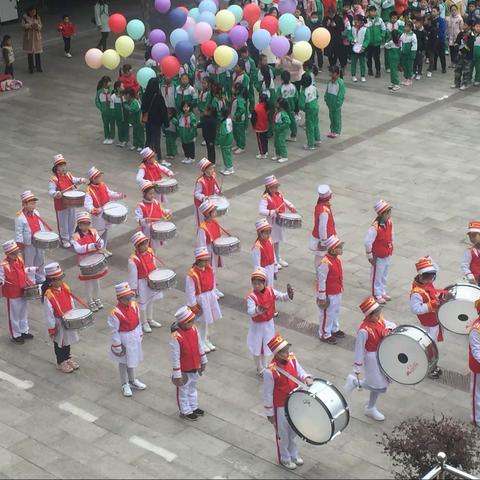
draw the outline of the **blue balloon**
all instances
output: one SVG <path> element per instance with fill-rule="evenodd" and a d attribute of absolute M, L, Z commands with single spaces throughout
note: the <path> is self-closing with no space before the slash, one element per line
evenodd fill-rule
<path fill-rule="evenodd" d="M 206 11 L 210 12 L 214 14 L 217 12 L 218 8 L 216 4 L 213 0 L 202 0 L 199 5 L 199 9 L 200 13 L 204 13 Z"/>
<path fill-rule="evenodd" d="M 215 18 L 215 14 L 209 11 L 205 11 L 201 13 L 200 12 L 199 20 L 197 23 L 201 22 L 205 22 L 209 24 L 210 26 L 214 27 L 215 25 L 216 20 Z"/>
<path fill-rule="evenodd" d="M 173 30 L 170 35 L 170 42 L 173 47 L 175 47 L 178 42 L 183 41 L 187 41 L 189 40 L 189 36 L 187 31 L 180 28 L 176 28 L 178 29 Z"/>
<path fill-rule="evenodd" d="M 199 20 L 200 12 L 198 8 L 196 7 L 193 8 L 189 10 L 188 16 L 192 17 L 195 21 L 196 22 L 200 21 Z"/>
<path fill-rule="evenodd" d="M 252 41 L 255 47 L 260 51 L 264 50 L 270 43 L 271 39 L 271 35 L 270 34 L 267 30 L 263 29 L 259 29 L 253 33 L 252 37 Z"/>
<path fill-rule="evenodd" d="M 225 68 L 228 70 L 232 70 L 238 62 L 238 58 L 239 59 L 237 51 L 233 49 L 233 57 L 232 62 Z"/>
<path fill-rule="evenodd" d="M 311 37 L 311 31 L 308 27 L 304 25 L 300 25 L 295 29 L 294 33 L 294 37 L 295 41 L 309 41 Z"/>
<path fill-rule="evenodd" d="M 170 11 L 169 15 L 169 21 L 173 28 L 180 28 L 184 25 L 187 18 L 187 14 L 184 9 L 178 7 Z"/>
<path fill-rule="evenodd" d="M 189 38 L 190 43 L 195 46 L 199 45 L 199 43 L 194 34 L 194 27 L 191 27 L 187 29 L 187 31 Z"/>
<path fill-rule="evenodd" d="M 175 53 L 177 57 L 180 61 L 181 63 L 185 63 L 189 62 L 194 50 L 193 45 L 188 41 L 181 41 L 176 44 L 175 49 Z"/>
<path fill-rule="evenodd" d="M 221 33 L 216 36 L 215 41 L 217 44 L 218 45 L 226 45 L 231 46 L 232 44 L 231 40 L 228 34 L 229 33 Z"/>

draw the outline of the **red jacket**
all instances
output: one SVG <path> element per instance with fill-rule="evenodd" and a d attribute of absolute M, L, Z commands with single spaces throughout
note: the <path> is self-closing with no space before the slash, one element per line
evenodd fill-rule
<path fill-rule="evenodd" d="M 125 90 L 130 89 L 130 88 L 134 90 L 135 96 L 137 98 L 138 98 L 139 86 L 138 82 L 136 79 L 134 74 L 133 73 L 129 75 L 120 74 L 119 78 L 119 82 L 120 80 L 123 84 Z"/>
<path fill-rule="evenodd" d="M 266 132 L 268 129 L 268 111 L 267 106 L 263 103 L 258 103 L 255 107 L 254 111 L 256 114 L 256 121 L 254 126 L 255 132 Z"/>
<path fill-rule="evenodd" d="M 63 37 L 69 38 L 73 36 L 76 32 L 76 28 L 75 25 L 71 22 L 66 23 L 62 21 L 58 24 L 57 29 L 61 33 Z"/>

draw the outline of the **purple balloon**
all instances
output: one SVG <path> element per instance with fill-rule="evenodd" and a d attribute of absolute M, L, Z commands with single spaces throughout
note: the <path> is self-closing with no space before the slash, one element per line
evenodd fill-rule
<path fill-rule="evenodd" d="M 215 41 L 217 44 L 218 45 L 227 45 L 231 46 L 232 44 L 232 42 L 230 38 L 228 33 L 221 33 L 216 36 Z"/>
<path fill-rule="evenodd" d="M 240 25 L 236 25 L 230 30 L 228 34 L 230 38 L 233 45 L 237 47 L 243 46 L 248 39 L 248 31 L 245 27 Z"/>
<path fill-rule="evenodd" d="M 171 54 L 168 46 L 164 43 L 156 43 L 152 48 L 151 52 L 151 56 L 156 62 L 160 62 L 163 58 Z"/>
<path fill-rule="evenodd" d="M 280 57 L 280 58 L 286 56 L 290 48 L 290 44 L 289 40 L 285 37 L 281 36 L 274 36 L 271 41 L 270 46 L 272 52 L 275 56 Z"/>
<path fill-rule="evenodd" d="M 169 13 L 169 21 L 173 28 L 179 28 L 183 27 L 185 23 L 187 18 L 187 14 L 184 9 L 178 7 L 174 9 Z"/>
<path fill-rule="evenodd" d="M 181 63 L 185 63 L 189 62 L 190 59 L 193 54 L 194 49 L 192 43 L 188 41 L 181 41 L 176 44 L 175 49 L 175 53 L 177 57 L 180 61 Z"/>
<path fill-rule="evenodd" d="M 160 13 L 167 13 L 171 6 L 171 1 L 169 0 L 155 0 L 155 9 Z"/>
<path fill-rule="evenodd" d="M 293 14 L 295 11 L 297 6 L 297 2 L 294 0 L 280 0 L 278 4 L 279 14 L 289 13 Z"/>
<path fill-rule="evenodd" d="M 165 43 L 166 41 L 166 36 L 163 30 L 159 29 L 155 29 L 150 32 L 148 39 L 151 45 L 154 45 L 158 43 Z"/>

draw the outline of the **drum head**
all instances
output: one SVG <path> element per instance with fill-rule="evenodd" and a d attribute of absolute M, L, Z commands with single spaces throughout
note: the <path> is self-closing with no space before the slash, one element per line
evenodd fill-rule
<path fill-rule="evenodd" d="M 239 242 L 239 238 L 232 236 L 229 236 L 225 237 L 221 237 L 213 241 L 214 245 L 220 246 L 224 246 L 233 245 Z"/>
<path fill-rule="evenodd" d="M 166 221 L 157 221 L 152 224 L 152 230 L 160 232 L 168 232 L 176 230 L 176 227 L 174 223 Z"/>
<path fill-rule="evenodd" d="M 208 200 L 215 205 L 219 209 L 223 209 L 221 210 L 228 209 L 228 208 L 230 204 L 228 200 L 223 196 L 217 195 L 213 195 L 208 197 Z"/>
<path fill-rule="evenodd" d="M 148 276 L 148 278 L 152 281 L 166 281 L 171 279 L 175 277 L 176 275 L 174 271 L 169 269 L 159 269 L 152 271 Z"/>
<path fill-rule="evenodd" d="M 73 309 L 68 311 L 64 314 L 64 318 L 67 320 L 79 319 L 80 318 L 85 318 L 91 315 L 91 310 L 83 308 L 79 309 Z"/>
<path fill-rule="evenodd" d="M 163 179 L 157 182 L 156 181 L 157 185 L 168 187 L 173 186 L 178 184 L 178 182 L 176 179 L 172 178 L 166 178 L 168 179 Z"/>
<path fill-rule="evenodd" d="M 34 238 L 40 241 L 54 241 L 59 239 L 59 237 L 57 233 L 48 231 L 39 231 L 34 234 Z"/>
<path fill-rule="evenodd" d="M 104 208 L 104 212 L 111 216 L 116 217 L 121 217 L 127 214 L 128 210 L 126 206 L 122 204 L 114 202 L 109 202 L 102 208 Z"/>
<path fill-rule="evenodd" d="M 85 193 L 80 191 L 72 190 L 71 190 L 63 193 L 63 196 L 66 197 L 74 199 L 75 198 L 80 198 L 85 196 Z"/>
<path fill-rule="evenodd" d="M 79 260 L 79 265 L 82 266 L 89 266 L 96 265 L 104 261 L 105 257 L 103 254 L 97 254 L 92 254 L 84 257 Z"/>
<path fill-rule="evenodd" d="M 297 220 L 302 218 L 300 214 L 289 212 L 284 212 L 279 214 L 279 216 L 282 218 L 294 220 Z"/>

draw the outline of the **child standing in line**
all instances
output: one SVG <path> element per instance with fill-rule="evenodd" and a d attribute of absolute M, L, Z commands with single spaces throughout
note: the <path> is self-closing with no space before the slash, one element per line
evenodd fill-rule
<path fill-rule="evenodd" d="M 274 133 L 275 155 L 271 159 L 280 163 L 284 163 L 288 161 L 288 153 L 286 145 L 286 139 L 287 133 L 290 128 L 290 120 L 288 112 L 288 103 L 284 98 L 279 98 L 276 103 L 276 109 L 273 120 L 274 126 Z"/>
<path fill-rule="evenodd" d="M 414 75 L 416 80 L 420 80 L 422 76 L 423 64 L 425 53 L 427 41 L 427 37 L 426 32 L 423 26 L 424 21 L 423 17 L 418 18 L 420 19 L 415 20 L 415 26 L 414 33 L 417 39 L 417 51 L 414 63 L 413 70 Z"/>
<path fill-rule="evenodd" d="M 403 68 L 405 80 L 401 84 L 407 86 L 412 86 L 413 68 L 413 64 L 416 56 L 417 48 L 417 38 L 413 31 L 413 24 L 410 20 L 405 23 L 404 32 L 400 37 L 401 47 L 401 61 Z"/>
<path fill-rule="evenodd" d="M 196 106 L 197 102 L 197 93 L 194 87 L 190 84 L 190 80 L 188 75 L 185 73 L 180 76 L 180 85 L 178 85 L 175 91 L 175 104 L 178 111 L 180 109 L 183 102 L 188 102 L 191 106 L 192 110 Z"/>
<path fill-rule="evenodd" d="M 293 142 L 296 141 L 297 131 L 297 125 L 295 117 L 295 112 L 296 106 L 298 102 L 298 92 L 295 86 L 291 81 L 291 75 L 289 71 L 284 70 L 281 74 L 282 85 L 277 89 L 276 97 L 280 99 L 285 99 L 288 107 L 287 111 L 290 121 L 290 137 L 286 139 Z"/>
<path fill-rule="evenodd" d="M 221 113 L 221 119 L 220 129 L 215 142 L 220 146 L 224 165 L 224 169 L 220 173 L 224 175 L 230 175 L 235 173 L 233 166 L 232 152 L 233 134 L 233 127 L 232 120 L 230 117 L 230 113 L 228 108 L 224 108 Z"/>
<path fill-rule="evenodd" d="M 227 107 L 227 103 L 222 86 L 214 83 L 212 86 L 212 93 L 213 97 L 212 98 L 211 105 L 217 116 L 220 117 L 223 109 Z"/>
<path fill-rule="evenodd" d="M 122 68 L 119 76 L 119 80 L 123 83 L 125 90 L 130 89 L 134 90 L 134 97 L 138 99 L 138 94 L 140 87 L 136 78 L 133 72 L 132 66 L 129 64 L 125 64 Z"/>
<path fill-rule="evenodd" d="M 5 35 L 3 38 L 1 45 L 2 51 L 2 57 L 5 64 L 5 68 L 4 73 L 6 75 L 11 75 L 12 78 L 14 78 L 14 71 L 13 64 L 15 59 L 12 44 L 11 36 Z"/>
<path fill-rule="evenodd" d="M 357 62 L 360 63 L 361 82 L 366 82 L 365 74 L 366 74 L 365 50 L 368 46 L 370 37 L 370 33 L 366 26 L 366 18 L 362 15 L 356 15 L 351 33 L 352 35 L 352 56 L 351 67 L 352 81 L 357 83 L 356 70 Z"/>
<path fill-rule="evenodd" d="M 447 35 L 449 47 L 450 59 L 450 68 L 454 68 L 455 66 L 458 52 L 455 46 L 455 41 L 458 35 L 463 29 L 463 21 L 462 17 L 458 13 L 458 9 L 456 5 L 451 5 L 450 10 L 450 15 L 446 18 L 447 26 Z"/>
<path fill-rule="evenodd" d="M 392 34 L 394 30 L 400 31 L 400 36 L 404 30 L 404 24 L 403 20 L 399 20 L 398 14 L 394 10 L 390 14 L 390 21 L 386 25 L 386 43 L 392 39 Z M 389 54 L 389 50 L 385 50 L 385 64 L 386 72 L 390 74 Z"/>
<path fill-rule="evenodd" d="M 115 133 L 115 120 L 110 107 L 111 97 L 111 78 L 108 76 L 103 76 L 97 84 L 97 91 L 95 99 L 95 104 L 101 113 L 104 131 L 104 140 L 102 144 L 109 145 L 114 143 Z"/>
<path fill-rule="evenodd" d="M 143 124 L 141 122 L 141 107 L 140 102 L 136 99 L 134 90 L 130 88 L 124 91 L 124 108 L 127 113 L 127 125 L 132 124 L 132 143 L 129 147 L 131 151 L 136 149 L 139 153 L 144 148 L 145 142 L 145 133 Z"/>
<path fill-rule="evenodd" d="M 251 117 L 251 122 L 256 134 L 259 152 L 256 156 L 257 159 L 266 159 L 268 156 L 268 97 L 264 94 L 260 94 L 259 103 L 256 105 Z"/>
<path fill-rule="evenodd" d="M 231 109 L 231 115 L 233 123 L 233 135 L 236 145 L 232 150 L 235 155 L 243 153 L 245 151 L 246 143 L 246 125 L 245 123 L 247 115 L 247 108 L 246 104 L 247 98 L 247 93 L 242 83 L 235 83 L 233 90 L 234 94 Z"/>
<path fill-rule="evenodd" d="M 175 100 L 175 95 L 176 85 L 172 78 L 167 77 L 163 77 L 163 81 L 160 86 L 160 90 L 165 100 L 166 107 L 176 109 Z"/>
<path fill-rule="evenodd" d="M 181 110 L 182 112 L 178 120 L 178 135 L 181 140 L 184 154 L 183 164 L 190 164 L 195 163 L 195 144 L 197 125 L 197 119 L 194 113 L 192 112 L 190 103 L 184 101 L 181 106 Z"/>
<path fill-rule="evenodd" d="M 164 129 L 166 148 L 166 158 L 170 159 L 174 158 L 177 154 L 177 146 L 176 142 L 178 134 L 178 122 L 177 113 L 174 108 L 168 108 L 169 122 L 169 126 Z"/>
<path fill-rule="evenodd" d="M 480 84 L 480 21 L 475 21 L 473 29 L 474 37 L 473 60 L 472 66 L 475 70 L 474 82 L 473 85 L 478 87 Z"/>
<path fill-rule="evenodd" d="M 210 79 L 206 77 L 201 80 L 201 89 L 198 94 L 198 100 L 197 107 L 201 117 L 204 114 L 207 107 L 211 105 L 212 99 L 210 88 Z"/>
<path fill-rule="evenodd" d="M 330 132 L 327 136 L 330 138 L 335 138 L 341 134 L 342 123 L 341 110 L 345 96 L 345 87 L 343 79 L 340 78 L 340 68 L 336 65 L 330 68 L 331 75 L 331 79 L 327 84 L 326 93 L 325 91 L 324 99 L 329 111 L 330 125 Z"/>
<path fill-rule="evenodd" d="M 313 150 L 321 143 L 318 114 L 318 92 L 316 88 L 312 83 L 311 76 L 305 73 L 302 77 L 302 83 L 303 87 L 300 93 L 299 102 L 299 106 L 305 113 L 305 123 L 307 143 L 303 148 L 306 150 Z"/>
<path fill-rule="evenodd" d="M 207 64 L 206 57 L 202 54 L 198 54 L 196 66 L 194 73 L 194 87 L 197 93 L 198 93 L 202 90 L 203 80 L 208 77 L 208 73 L 206 72 L 206 68 Z"/>
<path fill-rule="evenodd" d="M 120 81 L 116 81 L 114 84 L 113 92 L 111 96 L 110 103 L 110 107 L 117 127 L 118 135 L 118 141 L 117 146 L 123 148 L 127 145 L 129 138 L 129 126 L 126 120 L 126 113 L 124 109 L 123 102 L 123 85 Z"/>
<path fill-rule="evenodd" d="M 475 39 L 476 41 L 475 35 L 471 32 L 469 24 L 465 22 L 463 32 L 459 33 L 455 42 L 458 49 L 458 54 L 457 63 L 455 67 L 455 72 L 454 83 L 450 88 L 459 88 L 460 90 L 464 90 L 470 86 L 472 73 L 471 69 L 472 67 Z"/>
<path fill-rule="evenodd" d="M 385 47 L 389 61 L 390 79 L 391 83 L 388 87 L 392 92 L 400 90 L 400 82 L 399 78 L 398 67 L 400 62 L 401 48 L 401 43 L 400 39 L 401 35 L 398 30 L 391 31 L 391 40 L 385 43 Z"/>
<path fill-rule="evenodd" d="M 217 130 L 217 116 L 215 111 L 211 106 L 207 106 L 205 113 L 202 117 L 198 126 L 202 128 L 202 134 L 207 150 L 207 158 L 212 164 L 216 164 L 216 157 L 215 146 Z"/>
<path fill-rule="evenodd" d="M 65 14 L 62 17 L 62 22 L 58 23 L 57 29 L 62 35 L 63 40 L 64 44 L 64 50 L 66 58 L 72 58 L 71 51 L 71 38 L 76 32 L 76 28 L 74 24 L 70 20 L 69 15 Z"/>
<path fill-rule="evenodd" d="M 240 59 L 245 62 L 245 73 L 248 75 L 250 84 L 248 92 L 249 112 L 253 113 L 255 106 L 255 92 L 254 88 L 255 82 L 257 78 L 257 67 L 254 59 L 250 55 L 247 46 L 242 46 L 239 51 Z"/>

